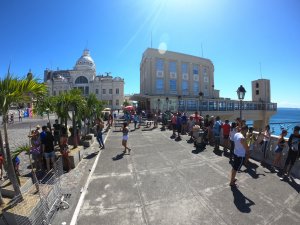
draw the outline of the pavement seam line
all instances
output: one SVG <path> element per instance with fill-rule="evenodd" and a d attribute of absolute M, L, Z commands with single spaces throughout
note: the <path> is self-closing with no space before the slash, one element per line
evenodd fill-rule
<path fill-rule="evenodd" d="M 94 172 L 99 159 L 102 152 L 102 151 L 99 150 L 99 153 L 96 158 L 92 168 L 89 174 L 88 178 L 81 194 L 74 212 L 71 220 L 70 225 L 76 225 L 77 223 L 77 219 L 82 205 L 88 188 L 91 178 Z M 105 138 L 104 143 L 106 143 L 107 138 L 109 135 L 111 130 L 110 129 Z"/>

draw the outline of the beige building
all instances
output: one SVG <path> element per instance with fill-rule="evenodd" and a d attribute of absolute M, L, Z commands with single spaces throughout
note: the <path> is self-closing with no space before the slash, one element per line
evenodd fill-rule
<path fill-rule="evenodd" d="M 218 90 L 214 89 L 214 66 L 211 60 L 185 54 L 168 51 L 162 53 L 157 49 L 147 48 L 143 54 L 140 66 L 140 94 L 134 95 L 130 98 L 138 102 L 139 108 L 154 111 L 163 111 L 167 110 L 174 111 L 183 111 L 191 113 L 198 111 L 203 115 L 207 114 L 212 115 L 219 116 L 223 119 L 233 120 L 238 117 L 248 120 L 253 120 L 256 128 L 261 128 L 268 123 L 270 117 L 276 113 L 277 108 L 277 104 L 271 102 L 271 95 L 270 80 L 262 79 L 252 81 L 252 101 L 246 101 L 232 100 L 228 98 L 221 98 Z M 248 96 L 250 91 L 247 90 Z"/>
<path fill-rule="evenodd" d="M 209 59 L 168 51 L 162 54 L 157 49 L 147 48 L 143 55 L 140 66 L 140 94 L 147 95 L 160 95 L 177 96 L 179 95 L 183 97 L 187 96 L 192 97 L 198 97 L 200 92 L 202 92 L 205 98 L 218 98 L 218 93 L 214 88 L 214 65 Z"/>
<path fill-rule="evenodd" d="M 121 109 L 124 101 L 124 79 L 117 77 L 113 77 L 108 74 L 106 75 L 96 75 L 96 66 L 93 60 L 90 55 L 89 50 L 85 49 L 82 56 L 78 59 L 75 65 L 73 70 L 59 70 L 59 69 L 55 71 L 47 69 L 44 72 L 44 81 L 47 83 L 49 95 L 54 96 L 72 89 L 74 88 L 82 90 L 83 95 L 87 96 L 91 93 L 95 93 L 95 94 L 99 100 L 102 100 L 107 102 L 106 108 L 107 107 L 114 109 Z"/>

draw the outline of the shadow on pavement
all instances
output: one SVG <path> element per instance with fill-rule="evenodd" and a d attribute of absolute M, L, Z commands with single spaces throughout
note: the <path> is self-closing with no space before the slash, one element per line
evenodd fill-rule
<path fill-rule="evenodd" d="M 122 154 L 119 154 L 112 158 L 113 161 L 116 161 L 122 159 L 124 157 L 125 153 L 120 153 Z"/>
<path fill-rule="evenodd" d="M 231 189 L 234 199 L 234 203 L 236 207 L 240 212 L 245 213 L 249 213 L 251 212 L 251 208 L 250 207 L 256 204 L 253 201 L 248 198 L 242 193 L 240 191 L 238 188 L 233 186 Z"/>
<path fill-rule="evenodd" d="M 205 146 L 204 148 L 197 148 L 194 150 L 192 150 L 193 155 L 194 154 L 198 154 L 204 151 L 205 150 Z"/>
<path fill-rule="evenodd" d="M 214 151 L 212 151 L 216 154 L 214 155 L 221 156 L 222 156 L 223 151 L 222 151 L 219 149 L 214 149 Z"/>
<path fill-rule="evenodd" d="M 95 157 L 98 153 L 99 152 L 96 152 L 92 153 L 84 157 L 84 159 L 91 159 Z"/>

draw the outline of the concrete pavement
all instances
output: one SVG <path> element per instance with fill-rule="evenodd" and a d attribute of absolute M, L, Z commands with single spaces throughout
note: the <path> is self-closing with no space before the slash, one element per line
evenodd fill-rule
<path fill-rule="evenodd" d="M 129 145 L 132 149 L 131 155 L 121 155 L 123 149 L 121 145 L 121 132 L 110 132 L 106 144 L 106 149 L 102 151 L 90 180 L 86 194 L 77 219 L 77 225 L 96 224 L 115 225 L 120 224 L 124 225 L 147 224 L 159 225 L 190 224 L 285 224 L 291 225 L 300 223 L 300 213 L 299 180 L 288 182 L 280 181 L 278 176 L 252 160 L 251 169 L 248 173 L 244 172 L 237 174 L 239 188 L 230 188 L 228 184 L 231 167 L 228 158 L 214 152 L 211 147 L 197 154 L 192 144 L 187 143 L 184 136 L 182 141 L 178 142 L 170 138 L 172 132 L 155 129 L 147 132 L 140 130 L 130 132 Z"/>

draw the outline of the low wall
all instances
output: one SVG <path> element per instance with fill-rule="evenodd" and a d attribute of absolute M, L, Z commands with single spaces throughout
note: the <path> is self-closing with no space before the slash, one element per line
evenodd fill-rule
<path fill-rule="evenodd" d="M 271 166 L 275 156 L 275 149 L 277 145 L 278 139 L 279 137 L 275 135 L 271 135 L 270 141 L 267 147 L 266 151 L 266 157 L 265 162 Z M 251 153 L 251 158 L 252 158 L 258 161 L 262 161 L 263 157 L 263 153 L 262 148 L 264 147 L 257 142 L 262 139 L 258 138 L 258 141 L 255 142 L 254 149 Z M 295 178 L 300 178 L 300 161 L 298 157 L 293 167 L 291 172 L 293 176 L 297 177 Z M 283 151 L 282 156 L 280 163 L 280 168 L 283 169 L 287 156 L 288 151 L 288 147 L 287 142 L 286 144 Z M 254 133 L 257 139 L 258 136 L 258 132 L 254 132 Z M 223 139 L 221 138 L 221 144 L 223 144 Z M 286 141 L 288 141 L 288 138 L 286 138 Z M 222 137 L 223 135 L 220 136 Z"/>

